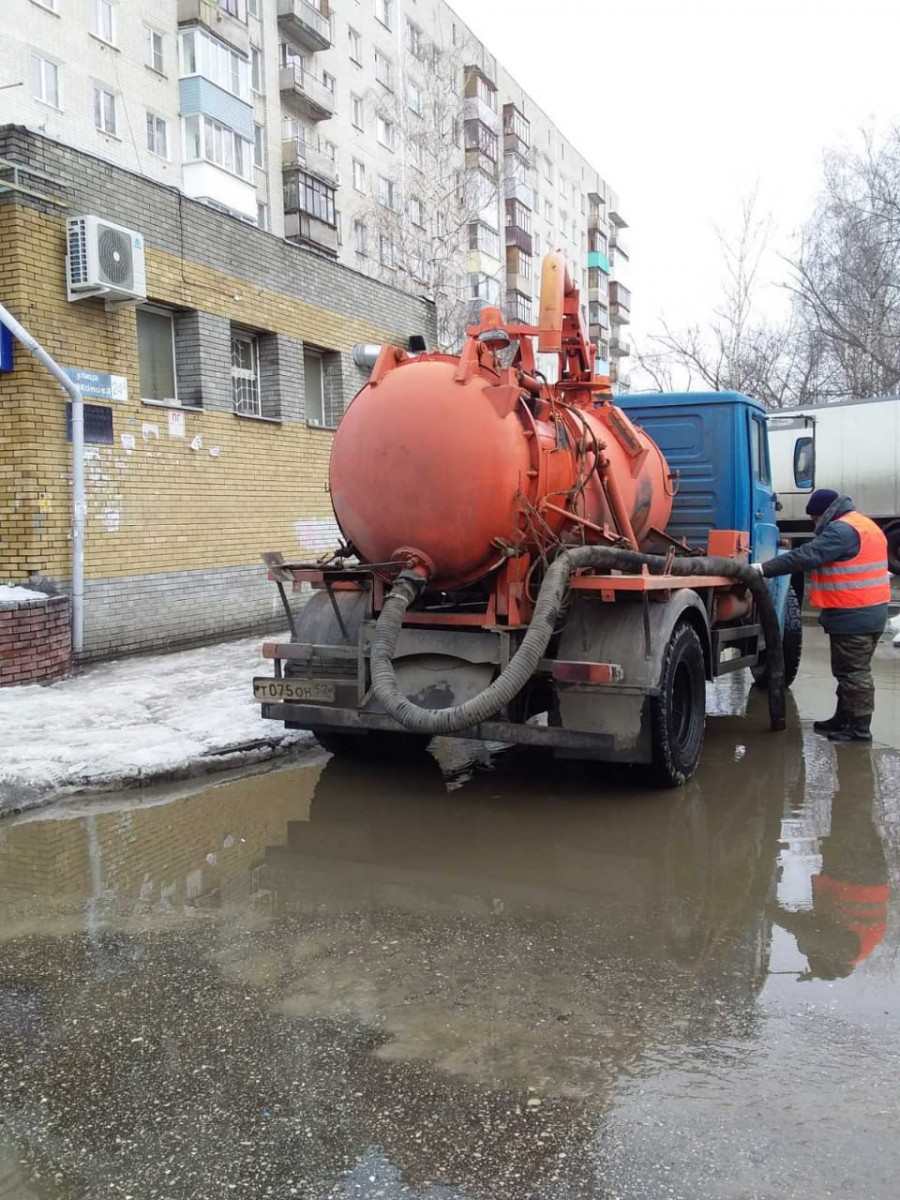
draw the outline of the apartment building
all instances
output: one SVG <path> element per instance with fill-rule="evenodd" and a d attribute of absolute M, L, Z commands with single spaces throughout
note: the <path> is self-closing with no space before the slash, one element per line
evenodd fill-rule
<path fill-rule="evenodd" d="M 436 303 L 439 342 L 448 346 L 482 304 L 500 304 L 515 321 L 533 319 L 541 256 L 553 248 L 566 252 L 582 294 L 601 373 L 608 371 L 617 387 L 625 383 L 630 305 L 626 227 L 617 196 L 599 173 L 442 0 L 253 0 L 6 0 L 0 14 L 0 121 L 16 123 L 182 190 L 185 195 Z"/>

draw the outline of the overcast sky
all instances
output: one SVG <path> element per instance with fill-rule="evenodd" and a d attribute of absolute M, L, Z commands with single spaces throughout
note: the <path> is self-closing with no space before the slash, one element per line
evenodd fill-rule
<path fill-rule="evenodd" d="M 819 187 L 823 149 L 853 140 L 856 131 L 873 117 L 884 124 L 900 117 L 900 0 L 597 0 L 449 0 L 460 15 L 620 194 L 622 213 L 630 223 L 631 268 L 628 281 L 634 290 L 634 334 L 642 341 L 664 313 L 671 323 L 701 319 L 717 289 L 722 264 L 714 227 L 734 231 L 743 199 L 757 186 L 761 211 L 771 214 L 785 242 L 806 217 Z"/>

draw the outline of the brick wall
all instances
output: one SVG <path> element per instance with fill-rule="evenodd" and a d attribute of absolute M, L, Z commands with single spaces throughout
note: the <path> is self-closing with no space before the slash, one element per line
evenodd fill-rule
<path fill-rule="evenodd" d="M 114 442 L 86 447 L 85 657 L 100 657 L 132 649 L 174 646 L 278 625 L 277 595 L 259 564 L 262 551 L 298 554 L 298 529 L 336 535 L 327 488 L 331 432 L 305 425 L 303 346 L 323 348 L 335 365 L 327 374 L 327 420 L 336 420 L 365 378 L 351 362 L 354 343 L 401 340 L 435 323 L 431 306 L 172 193 L 168 189 L 21 130 L 0 129 L 0 154 L 28 162 L 59 180 L 66 210 L 91 212 L 145 232 L 150 298 L 176 312 L 176 360 L 181 411 L 141 402 L 134 308 L 108 313 L 99 299 L 68 303 L 65 296 L 65 222 L 57 208 L 39 201 L 0 199 L 0 265 L 4 303 L 60 363 L 126 376 L 129 399 L 111 404 Z M 67 443 L 64 397 L 50 377 L 19 347 L 13 373 L 0 376 L 0 581 L 24 583 L 34 574 L 68 580 L 71 560 L 71 445 Z M 231 325 L 259 331 L 263 420 L 232 412 L 229 343 Z"/>
<path fill-rule="evenodd" d="M 7 602 L 0 601 L 0 687 L 50 681 L 62 678 L 68 673 L 71 662 L 71 635 L 68 597 L 56 596 L 42 599 Z"/>

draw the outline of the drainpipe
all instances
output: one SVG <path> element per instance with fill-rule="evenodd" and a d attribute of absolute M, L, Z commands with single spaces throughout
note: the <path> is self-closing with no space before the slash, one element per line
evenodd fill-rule
<path fill-rule="evenodd" d="M 82 393 L 66 373 L 26 329 L 0 303 L 0 322 L 54 377 L 68 394 L 72 404 L 72 490 L 73 508 L 72 531 L 72 644 L 75 657 L 81 653 L 83 646 L 84 586 L 84 535 L 86 511 L 84 481 L 84 414 Z"/>

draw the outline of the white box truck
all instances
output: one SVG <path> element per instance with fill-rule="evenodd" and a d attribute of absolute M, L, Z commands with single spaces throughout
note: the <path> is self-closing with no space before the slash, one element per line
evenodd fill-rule
<path fill-rule="evenodd" d="M 886 397 L 815 406 L 768 415 L 773 484 L 782 507 L 776 516 L 781 536 L 793 546 L 813 536 L 813 523 L 804 511 L 811 491 L 816 488 L 831 488 L 852 498 L 858 509 L 881 525 L 888 539 L 890 571 L 900 576 L 900 397 Z"/>

